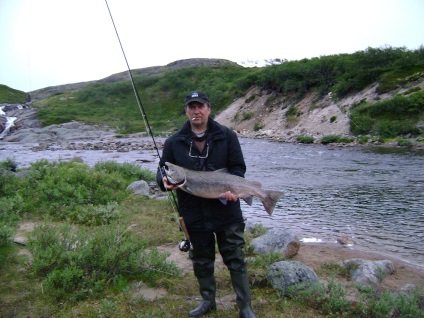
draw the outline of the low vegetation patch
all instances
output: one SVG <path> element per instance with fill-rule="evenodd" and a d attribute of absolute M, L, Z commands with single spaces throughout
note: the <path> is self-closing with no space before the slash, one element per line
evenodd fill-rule
<path fill-rule="evenodd" d="M 309 144 L 314 143 L 315 139 L 315 138 L 311 136 L 301 135 L 297 137 L 297 141 L 300 143 Z"/>
<path fill-rule="evenodd" d="M 18 90 L 9 87 L 5 85 L 0 84 L 0 104 L 2 103 L 15 104 L 22 104 L 29 100 L 29 96 L 28 94 Z"/>
<path fill-rule="evenodd" d="M 320 141 L 324 145 L 332 143 L 349 143 L 353 142 L 353 139 L 348 137 L 341 136 L 335 135 L 326 135 L 328 136 L 323 136 Z"/>
<path fill-rule="evenodd" d="M 398 95 L 391 100 L 381 101 L 374 104 L 362 103 L 351 109 L 351 116 L 350 129 L 353 134 L 358 135 L 364 135 L 368 134 L 380 136 L 384 138 L 393 138 L 399 136 L 403 136 L 407 135 L 418 136 L 423 133 L 417 127 L 417 123 L 424 119 L 424 92 L 420 91 L 406 96 Z"/>
<path fill-rule="evenodd" d="M 161 252 L 158 247 L 171 244 L 175 249 L 182 236 L 177 225 L 177 217 L 169 202 L 132 194 L 124 190 L 132 180 L 140 178 L 150 182 L 153 177 L 150 172 L 142 170 L 135 166 L 110 162 L 101 163 L 91 169 L 78 161 L 63 163 L 39 161 L 18 176 L 14 172 L 0 171 L 0 280 L 2 281 L 0 315 L 7 317 L 187 317 L 187 311 L 197 305 L 198 289 L 193 273 L 183 275 L 174 262 L 167 261 L 168 254 Z M 396 312 L 396 317 L 423 317 L 423 312 L 417 308 L 419 293 L 398 297 L 385 293 L 376 296 L 375 290 L 360 288 L 361 299 L 353 301 L 347 297 L 347 291 L 333 281 L 318 284 L 306 290 L 294 290 L 288 295 L 282 295 L 271 287 L 266 278 L 267 268 L 275 262 L 283 260 L 283 256 L 278 253 L 256 255 L 251 252 L 250 241 L 266 232 L 261 224 L 246 232 L 246 252 L 249 264 L 249 277 L 252 284 L 253 306 L 259 317 L 381 317 L 387 317 Z M 227 270 L 216 269 L 219 298 L 223 299 L 234 293 L 229 283 L 229 275 Z M 34 229 L 27 234 L 29 242 L 26 246 L 11 244 L 19 223 L 34 224 Z M 334 264 L 327 264 L 318 272 L 325 277 L 337 276 L 348 279 L 347 274 Z M 142 297 L 142 290 L 146 288 L 166 290 L 166 295 L 150 302 Z M 56 184 L 65 197 L 49 194 L 47 203 L 33 197 L 42 195 L 40 189 L 47 189 Z M 237 314 L 233 306 L 221 307 L 212 316 L 219 318 L 225 318 Z M 92 181 L 101 182 L 102 187 L 114 191 L 113 196 L 106 190 L 99 191 Z M 109 178 L 105 183 L 97 175 L 107 178 L 106 174 L 114 175 L 115 182 Z M 93 222 L 97 213 L 103 215 L 104 221 Z M 48 202 L 53 204 L 57 211 L 50 211 Z M 78 203 L 72 204 L 70 199 L 76 193 L 74 200 Z M 85 194 L 92 187 L 91 196 Z M 75 212 L 79 217 L 69 217 Z"/>

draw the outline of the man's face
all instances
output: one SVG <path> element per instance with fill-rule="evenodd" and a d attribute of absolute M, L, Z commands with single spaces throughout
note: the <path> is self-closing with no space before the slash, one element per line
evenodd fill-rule
<path fill-rule="evenodd" d="M 193 126 L 197 126 L 199 127 L 207 125 L 209 115 L 210 115 L 211 111 L 210 106 L 207 104 L 203 104 L 199 102 L 191 102 L 190 104 L 185 107 L 185 111 L 188 118 L 190 122 Z"/>

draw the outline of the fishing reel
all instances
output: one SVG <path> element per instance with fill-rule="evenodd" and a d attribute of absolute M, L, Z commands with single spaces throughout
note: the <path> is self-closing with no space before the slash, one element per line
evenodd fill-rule
<path fill-rule="evenodd" d="M 179 250 L 183 252 L 188 252 L 192 247 L 190 241 L 186 239 L 184 239 L 179 242 Z"/>

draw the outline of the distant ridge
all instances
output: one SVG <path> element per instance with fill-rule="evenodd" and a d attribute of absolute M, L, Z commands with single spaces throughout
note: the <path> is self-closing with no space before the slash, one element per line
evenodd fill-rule
<path fill-rule="evenodd" d="M 220 67 L 226 65 L 244 67 L 234 62 L 225 59 L 205 58 L 192 58 L 188 59 L 178 60 L 163 66 L 155 66 L 131 70 L 133 76 L 154 76 L 169 71 L 181 68 L 202 66 L 211 67 Z M 99 80 L 88 81 L 47 87 L 29 92 L 28 93 L 31 97 L 32 101 L 46 98 L 54 93 L 75 90 L 79 90 L 90 84 L 99 83 L 111 83 L 120 81 L 129 80 L 128 71 L 123 71 Z"/>

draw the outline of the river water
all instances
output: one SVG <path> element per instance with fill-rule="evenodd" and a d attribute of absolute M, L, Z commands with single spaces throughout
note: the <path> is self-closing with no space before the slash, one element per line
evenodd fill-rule
<path fill-rule="evenodd" d="M 246 178 L 262 182 L 264 188 L 283 190 L 286 194 L 280 200 L 272 216 L 268 217 L 259 201 L 254 201 L 252 208 L 244 204 L 244 210 L 250 212 L 267 227 L 278 227 L 294 229 L 301 238 L 326 242 L 335 242 L 338 237 L 346 235 L 352 237 L 357 248 L 389 254 L 422 267 L 424 259 L 424 153 L 416 153 L 400 150 L 352 148 L 345 148 L 317 145 L 298 145 L 257 140 L 241 139 L 248 170 Z"/>
<path fill-rule="evenodd" d="M 252 207 L 242 203 L 244 213 L 255 222 L 259 222 L 268 228 L 279 227 L 294 230 L 303 241 L 334 242 L 341 236 L 351 236 L 355 243 L 354 248 L 385 253 L 416 265 L 424 266 L 424 153 L 399 150 L 393 151 L 382 149 L 376 151 L 358 147 L 345 148 L 319 145 L 299 145 L 244 138 L 240 139 L 248 169 L 245 178 L 260 181 L 265 189 L 282 190 L 285 194 L 278 203 L 272 216 L 268 216 L 264 210 L 260 201 L 255 199 Z M 137 163 L 146 169 L 156 170 L 157 160 L 154 151 L 107 152 L 90 150 L 70 151 L 72 150 L 39 151 L 35 152 L 31 150 L 33 145 L 14 143 L 0 142 L 0 161 L 10 158 L 15 160 L 21 168 L 29 166 L 31 162 L 42 159 L 53 160 L 69 160 L 74 157 L 79 157 L 91 166 L 100 161 L 113 160 L 119 162 Z"/>

